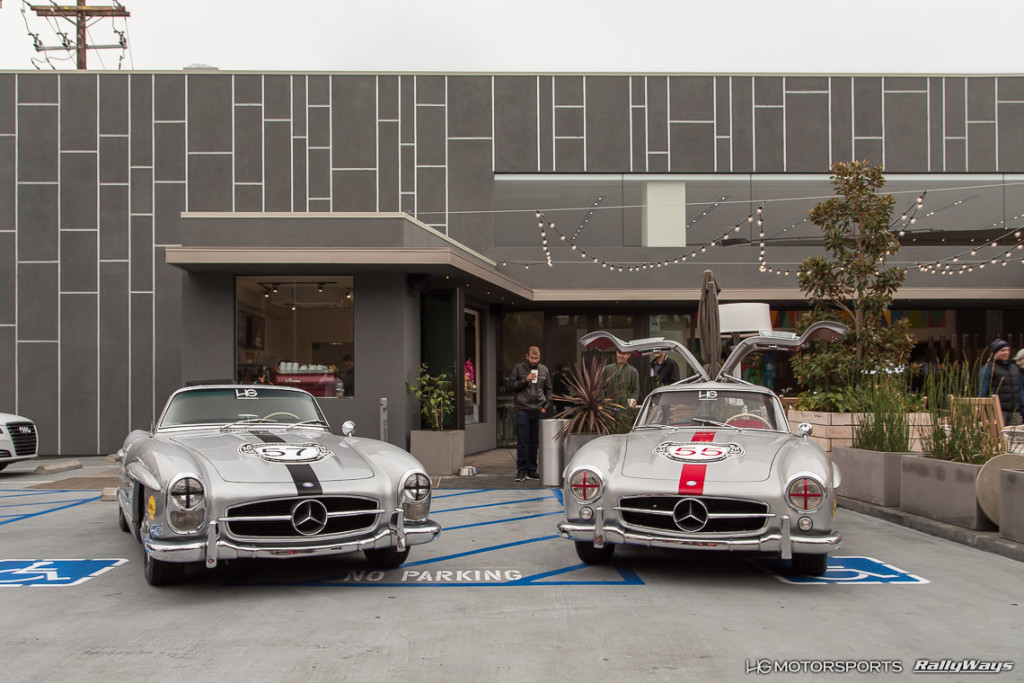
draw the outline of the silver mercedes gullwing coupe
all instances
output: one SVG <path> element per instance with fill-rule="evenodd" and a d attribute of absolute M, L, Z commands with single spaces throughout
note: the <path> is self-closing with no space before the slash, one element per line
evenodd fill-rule
<path fill-rule="evenodd" d="M 579 559 L 590 564 L 609 562 L 619 544 L 681 549 L 750 551 L 791 561 L 794 572 L 818 577 L 827 571 L 828 555 L 839 548 L 842 536 L 833 528 L 839 470 L 810 436 L 810 425 L 801 424 L 792 435 L 780 399 L 770 390 L 738 379 L 742 358 L 754 351 L 795 350 L 811 339 L 834 340 L 845 334 L 848 328 L 835 322 L 814 323 L 802 336 L 783 333 L 763 334 L 740 341 L 713 381 L 689 351 L 677 342 L 659 338 L 625 342 L 603 331 L 585 335 L 580 342 L 589 349 L 611 349 L 640 354 L 672 350 L 684 358 L 695 374 L 677 383 L 657 388 L 646 398 L 630 433 L 599 438 L 584 445 L 566 465 L 564 495 L 566 519 L 558 525 L 560 536 L 574 541 Z"/>
<path fill-rule="evenodd" d="M 442 528 L 428 517 L 432 485 L 422 465 L 406 451 L 381 441 L 353 436 L 354 424 L 345 422 L 342 436 L 334 435 L 312 395 L 299 389 L 260 385 L 207 385 L 182 388 L 171 395 L 153 431 L 130 432 L 118 454 L 121 465 L 118 493 L 118 520 L 121 530 L 132 533 L 144 546 L 144 576 L 152 586 L 179 582 L 188 563 L 214 568 L 220 561 L 241 558 L 289 558 L 363 552 L 368 562 L 380 569 L 397 567 L 405 561 L 410 546 L 434 540 Z"/>

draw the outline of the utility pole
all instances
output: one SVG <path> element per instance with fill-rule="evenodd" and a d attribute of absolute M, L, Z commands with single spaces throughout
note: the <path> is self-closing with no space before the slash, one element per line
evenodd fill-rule
<path fill-rule="evenodd" d="M 87 49 L 125 48 L 125 41 L 122 34 L 121 43 L 117 45 L 88 45 L 86 36 L 87 20 L 92 17 L 114 18 L 119 17 L 127 18 L 131 15 L 121 4 L 115 1 L 115 6 L 104 6 L 86 5 L 86 0 L 77 0 L 77 4 L 73 6 L 63 5 L 33 5 L 29 7 L 40 17 L 49 17 L 64 18 L 76 24 L 76 42 L 72 45 L 65 39 L 62 47 L 45 47 L 36 42 L 36 51 L 55 49 L 76 49 L 77 55 L 77 69 L 82 70 L 87 69 Z"/>

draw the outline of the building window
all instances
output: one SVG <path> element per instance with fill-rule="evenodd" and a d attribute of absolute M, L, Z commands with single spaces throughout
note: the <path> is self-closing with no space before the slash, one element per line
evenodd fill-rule
<path fill-rule="evenodd" d="M 247 276 L 236 278 L 236 381 L 243 383 L 265 383 L 302 388 L 319 397 L 353 397 L 356 390 L 354 336 L 354 289 L 352 276 Z"/>
<path fill-rule="evenodd" d="M 481 352 L 480 313 L 467 307 L 464 311 L 464 345 L 466 357 L 463 366 L 464 392 L 464 415 L 466 424 L 475 424 L 481 421 L 481 389 L 480 382 L 483 376 L 481 372 Z"/>

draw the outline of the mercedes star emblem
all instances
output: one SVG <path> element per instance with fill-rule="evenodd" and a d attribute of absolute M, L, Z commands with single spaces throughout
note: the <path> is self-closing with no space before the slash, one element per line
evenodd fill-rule
<path fill-rule="evenodd" d="M 323 503 L 314 499 L 299 501 L 292 507 L 291 519 L 293 526 L 298 533 L 308 536 L 318 534 L 325 528 L 328 518 L 327 510 Z"/>
<path fill-rule="evenodd" d="M 682 531 L 695 532 L 702 530 L 707 525 L 709 518 L 709 514 L 707 508 L 701 501 L 691 498 L 686 498 L 679 501 L 676 505 L 673 512 L 673 518 L 676 524 Z"/>

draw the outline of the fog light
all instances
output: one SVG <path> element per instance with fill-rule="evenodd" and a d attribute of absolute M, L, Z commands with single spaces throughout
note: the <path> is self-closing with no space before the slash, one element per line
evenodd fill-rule
<path fill-rule="evenodd" d="M 593 518 L 594 513 L 592 508 L 586 506 L 581 508 L 579 512 L 580 516 L 583 520 L 589 520 Z"/>
<path fill-rule="evenodd" d="M 800 517 L 798 521 L 798 526 L 801 530 L 806 531 L 810 530 L 813 526 L 813 522 L 811 518 L 807 517 Z"/>

